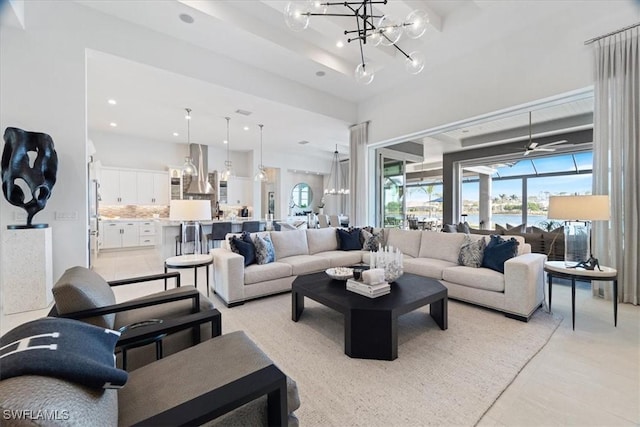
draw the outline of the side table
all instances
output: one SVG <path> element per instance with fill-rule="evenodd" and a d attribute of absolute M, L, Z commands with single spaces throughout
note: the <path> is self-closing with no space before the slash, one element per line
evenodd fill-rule
<path fill-rule="evenodd" d="M 168 268 L 175 269 L 194 268 L 194 285 L 197 290 L 197 267 L 206 267 L 207 296 L 209 296 L 209 267 L 213 262 L 213 257 L 209 254 L 192 254 L 190 255 L 183 255 L 167 258 L 164 263 L 164 272 L 167 273 Z M 165 278 L 165 291 L 167 288 L 167 282 Z"/>
<path fill-rule="evenodd" d="M 591 270 L 587 270 L 583 268 L 572 268 L 566 267 L 564 261 L 547 261 L 544 266 L 544 270 L 547 274 L 548 278 L 549 310 L 551 310 L 552 294 L 552 277 L 570 279 L 572 286 L 572 326 L 575 331 L 575 285 L 576 279 L 603 281 L 613 281 L 613 297 L 614 319 L 614 326 L 617 327 L 617 305 L 618 293 L 617 270 L 611 267 L 601 266 L 601 271 L 597 269 Z"/>

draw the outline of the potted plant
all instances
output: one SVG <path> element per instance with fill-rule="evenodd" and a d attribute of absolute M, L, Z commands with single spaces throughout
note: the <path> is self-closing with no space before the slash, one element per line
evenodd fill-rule
<path fill-rule="evenodd" d="M 325 205 L 325 201 L 324 197 L 323 197 L 317 207 L 318 209 L 318 213 L 323 215 L 324 211 L 323 209 Z"/>

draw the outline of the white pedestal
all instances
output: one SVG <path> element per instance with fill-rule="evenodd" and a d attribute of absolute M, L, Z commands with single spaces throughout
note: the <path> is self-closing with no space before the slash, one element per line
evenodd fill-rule
<path fill-rule="evenodd" d="M 3 296 L 3 310 L 5 314 L 9 314 L 46 308 L 51 304 L 53 298 L 52 291 L 53 280 L 52 261 L 52 228 L 42 229 L 20 229 L 12 230 L 6 229 L 2 231 L 3 235 L 2 242 L 3 247 L 2 272 L 4 288 L 2 292 Z"/>

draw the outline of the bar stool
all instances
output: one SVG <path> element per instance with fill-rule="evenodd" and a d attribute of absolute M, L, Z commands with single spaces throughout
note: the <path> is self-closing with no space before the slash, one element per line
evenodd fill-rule
<path fill-rule="evenodd" d="M 214 246 L 216 241 L 223 241 L 228 233 L 232 232 L 232 222 L 212 222 L 212 232 L 206 235 L 207 241 L 207 248 L 211 248 L 210 242 L 213 242 Z"/>
<path fill-rule="evenodd" d="M 251 233 L 252 232 L 256 232 L 260 231 L 260 221 L 246 221 L 242 223 L 242 231 L 244 232 L 246 231 Z"/>

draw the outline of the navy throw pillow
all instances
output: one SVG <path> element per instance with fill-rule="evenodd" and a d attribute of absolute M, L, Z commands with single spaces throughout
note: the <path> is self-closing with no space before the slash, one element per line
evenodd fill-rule
<path fill-rule="evenodd" d="M 256 263 L 256 255 L 255 246 L 253 242 L 249 236 L 247 242 L 244 238 L 244 233 L 241 238 L 235 237 L 235 236 L 230 239 L 230 244 L 233 249 L 234 246 L 236 250 L 233 252 L 236 252 L 244 257 L 244 265 L 245 267 L 250 265 Z"/>
<path fill-rule="evenodd" d="M 513 238 L 505 241 L 500 235 L 491 235 L 490 241 L 485 248 L 481 267 L 482 266 L 499 272 L 504 274 L 504 264 L 507 260 L 516 256 L 517 254 L 519 242 Z"/>
<path fill-rule="evenodd" d="M 28 322 L 13 329 L 0 338 L 0 380 L 23 375 L 36 375 L 53 377 L 77 383 L 92 388 L 100 389 L 107 388 L 121 388 L 129 378 L 127 372 L 116 368 L 114 354 L 116 344 L 120 336 L 119 332 L 92 325 L 81 321 L 63 318 L 47 317 Z"/>
<path fill-rule="evenodd" d="M 344 251 L 355 250 L 361 250 L 362 246 L 360 240 L 360 229 L 356 228 L 351 230 L 345 230 L 338 228 L 336 229 L 339 246 L 339 249 Z"/>

